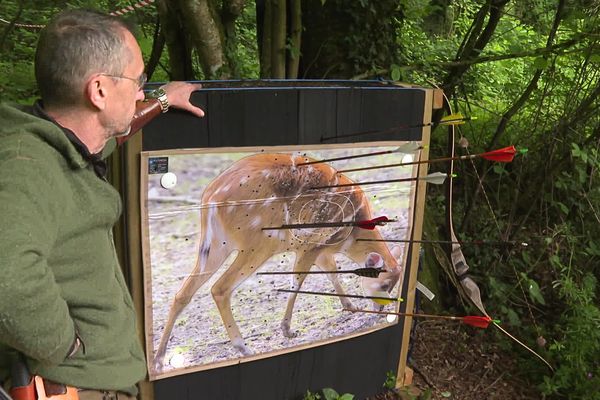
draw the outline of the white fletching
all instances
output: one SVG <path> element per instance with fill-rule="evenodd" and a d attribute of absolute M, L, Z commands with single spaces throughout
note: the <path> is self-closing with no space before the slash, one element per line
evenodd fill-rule
<path fill-rule="evenodd" d="M 394 152 L 405 153 L 412 153 L 420 149 L 420 145 L 416 142 L 410 142 L 405 144 L 404 144 L 395 149 Z"/>
<path fill-rule="evenodd" d="M 445 173 L 440 172 L 436 172 L 428 175 L 420 179 L 424 180 L 429 183 L 433 184 L 440 185 L 444 183 L 448 175 Z"/>

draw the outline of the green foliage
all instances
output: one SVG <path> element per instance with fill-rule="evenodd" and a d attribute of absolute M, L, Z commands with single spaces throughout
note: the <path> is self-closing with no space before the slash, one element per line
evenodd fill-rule
<path fill-rule="evenodd" d="M 303 400 L 321 400 L 321 396 L 320 394 L 311 392 L 312 391 L 307 390 L 303 398 Z"/>
<path fill-rule="evenodd" d="M 308 390 L 306 392 L 302 400 L 354 400 L 354 395 L 347 393 L 339 395 L 334 389 L 330 388 L 325 388 L 321 390 L 321 393 L 314 393 Z"/>
<path fill-rule="evenodd" d="M 397 375 L 395 371 L 391 370 L 386 373 L 386 378 L 384 382 L 383 387 L 390 390 L 395 389 L 396 385 L 396 381 Z"/>
<path fill-rule="evenodd" d="M 541 386 L 544 394 L 560 395 L 572 399 L 600 399 L 600 393 L 597 389 L 600 385 L 600 363 L 598 357 L 600 353 L 600 310 L 596 302 L 597 279 L 589 273 L 578 277 L 561 275 L 560 279 L 555 282 L 555 287 L 559 289 L 560 297 L 568 304 L 568 309 L 560 316 L 550 351 L 553 355 L 558 366 L 556 373 L 552 376 L 546 376 Z"/>
<path fill-rule="evenodd" d="M 322 391 L 324 398 L 324 400 L 354 400 L 354 395 L 347 393 L 339 395 L 334 389 L 328 388 L 324 388 Z"/>

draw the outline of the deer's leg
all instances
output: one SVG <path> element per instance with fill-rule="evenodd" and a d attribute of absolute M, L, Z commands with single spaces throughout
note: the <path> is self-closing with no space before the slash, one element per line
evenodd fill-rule
<path fill-rule="evenodd" d="M 333 254 L 321 254 L 317 259 L 316 264 L 321 270 L 326 271 L 337 271 L 337 266 Z M 326 275 L 332 284 L 337 294 L 344 295 L 345 293 L 344 289 L 339 281 L 339 274 L 332 273 Z M 353 310 L 354 306 L 348 297 L 340 297 L 341 304 L 345 308 Z"/>
<path fill-rule="evenodd" d="M 164 358 L 173 327 L 178 317 L 183 310 L 189 303 L 193 296 L 204 283 L 208 281 L 221 264 L 223 263 L 229 252 L 225 247 L 216 244 L 211 246 L 207 255 L 200 254 L 197 260 L 196 266 L 186 279 L 173 300 L 162 334 L 160 343 L 156 352 L 154 362 L 156 371 L 161 371 L 164 363 Z M 206 265 L 203 272 L 200 265 L 204 262 L 204 257 Z"/>
<path fill-rule="evenodd" d="M 233 346 L 244 355 L 251 355 L 252 351 L 247 347 L 241 334 L 238 326 L 233 316 L 231 308 L 231 296 L 234 290 L 241 284 L 261 266 L 268 258 L 258 258 L 254 255 L 240 252 L 237 257 L 230 266 L 213 286 L 211 292 Z"/>
<path fill-rule="evenodd" d="M 291 323 L 295 302 L 297 297 L 297 293 L 289 293 L 288 300 L 284 316 L 280 325 L 284 336 L 290 338 L 296 337 L 297 333 L 290 331 Z M 308 254 L 298 255 L 293 269 L 294 272 L 304 272 L 309 271 L 312 266 L 315 262 L 316 257 L 313 251 Z M 291 290 L 299 290 L 307 276 L 307 274 L 294 274 L 291 279 Z"/>

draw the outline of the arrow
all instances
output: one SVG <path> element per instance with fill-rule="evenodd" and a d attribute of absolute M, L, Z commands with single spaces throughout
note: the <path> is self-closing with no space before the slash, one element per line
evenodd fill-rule
<path fill-rule="evenodd" d="M 504 246 L 516 246 L 527 247 L 528 243 L 524 242 L 510 241 L 483 241 L 479 240 L 467 241 L 434 240 L 426 240 L 394 239 L 368 239 L 358 238 L 357 241 L 374 242 L 402 243 L 411 243 L 434 244 L 459 244 L 461 245 L 466 244 L 481 245 Z"/>
<path fill-rule="evenodd" d="M 398 298 L 378 296 L 369 296 L 342 294 L 322 292 L 317 292 L 297 290 L 277 289 L 278 292 L 294 293 L 299 294 L 307 294 L 328 296 L 343 297 L 365 299 L 369 299 L 383 305 L 388 304 L 392 302 L 402 302 L 403 300 L 402 298 Z"/>
<path fill-rule="evenodd" d="M 262 272 L 258 272 L 257 275 L 284 275 L 307 274 L 354 274 L 362 277 L 377 278 L 381 272 L 385 272 L 385 269 L 381 268 L 366 267 L 352 270 L 346 270 L 324 271 L 300 271 L 296 272 L 280 271 Z"/>
<path fill-rule="evenodd" d="M 416 177 L 406 178 L 387 180 L 376 181 L 356 182 L 345 184 L 332 185 L 313 187 L 310 189 L 318 189 L 335 188 L 342 187 L 371 185 L 375 184 L 388 183 L 405 182 L 421 180 L 425 181 L 429 183 L 438 185 L 443 184 L 445 180 L 449 175 L 449 174 L 438 172 L 437 172 L 421 177 Z"/>
<path fill-rule="evenodd" d="M 361 136 L 375 134 L 391 134 L 415 128 L 420 128 L 429 126 L 448 125 L 460 125 L 468 121 L 478 119 L 475 117 L 465 117 L 460 113 L 455 113 L 444 117 L 437 123 L 433 122 L 416 124 L 410 125 L 406 124 L 402 124 L 395 127 L 383 130 L 365 131 L 348 134 L 340 135 L 333 137 L 326 137 L 328 138 L 321 137 L 321 142 L 331 141 L 342 138 Z"/>
<path fill-rule="evenodd" d="M 359 171 L 405 166 L 419 164 L 429 164 L 431 163 L 473 159 L 479 157 L 483 158 L 490 161 L 501 162 L 505 163 L 512 162 L 517 151 L 514 146 L 511 146 L 500 149 L 483 153 L 441 158 L 428 160 L 422 160 L 393 164 L 381 165 L 357 168 L 343 170 L 339 170 L 338 173 L 345 173 Z"/>
<path fill-rule="evenodd" d="M 354 310 L 344 308 L 343 311 L 355 312 L 370 313 L 386 315 L 395 315 L 400 316 L 421 318 L 440 319 L 459 321 L 467 325 L 483 329 L 486 329 L 490 323 L 499 323 L 499 321 L 491 319 L 489 316 L 450 316 L 415 313 L 402 313 L 394 312 L 376 311 L 359 309 Z"/>
<path fill-rule="evenodd" d="M 344 160 L 360 158 L 374 156 L 396 153 L 412 153 L 425 147 L 421 146 L 414 142 L 411 142 L 400 146 L 395 149 L 391 150 L 381 151 L 356 155 L 332 158 L 322 160 L 318 160 L 302 163 L 297 164 L 297 166 L 303 166 L 322 163 Z"/>
<path fill-rule="evenodd" d="M 369 220 L 355 221 L 346 221 L 332 222 L 314 223 L 286 224 L 276 227 L 264 227 L 260 230 L 274 230 L 291 229 L 312 228 L 335 227 L 340 227 L 355 226 L 363 229 L 372 230 L 377 226 L 382 226 L 389 222 L 397 222 L 397 220 L 389 219 L 385 216 L 381 216 Z"/>

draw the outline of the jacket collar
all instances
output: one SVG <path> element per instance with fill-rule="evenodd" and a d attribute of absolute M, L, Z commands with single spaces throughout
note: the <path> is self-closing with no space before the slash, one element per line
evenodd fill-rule
<path fill-rule="evenodd" d="M 107 167 L 102 158 L 102 153 L 92 154 L 81 140 L 76 136 L 74 132 L 69 129 L 62 126 L 44 111 L 42 100 L 38 100 L 34 104 L 31 111 L 31 114 L 39 118 L 49 121 L 59 128 L 64 133 L 63 139 L 57 149 L 67 151 L 62 153 L 73 162 L 77 166 L 81 168 L 91 164 L 93 167 L 95 172 L 99 177 L 104 178 L 106 174 Z M 65 138 L 69 141 L 65 143 L 64 138 Z M 73 154 L 73 149 L 75 150 L 75 154 Z"/>

